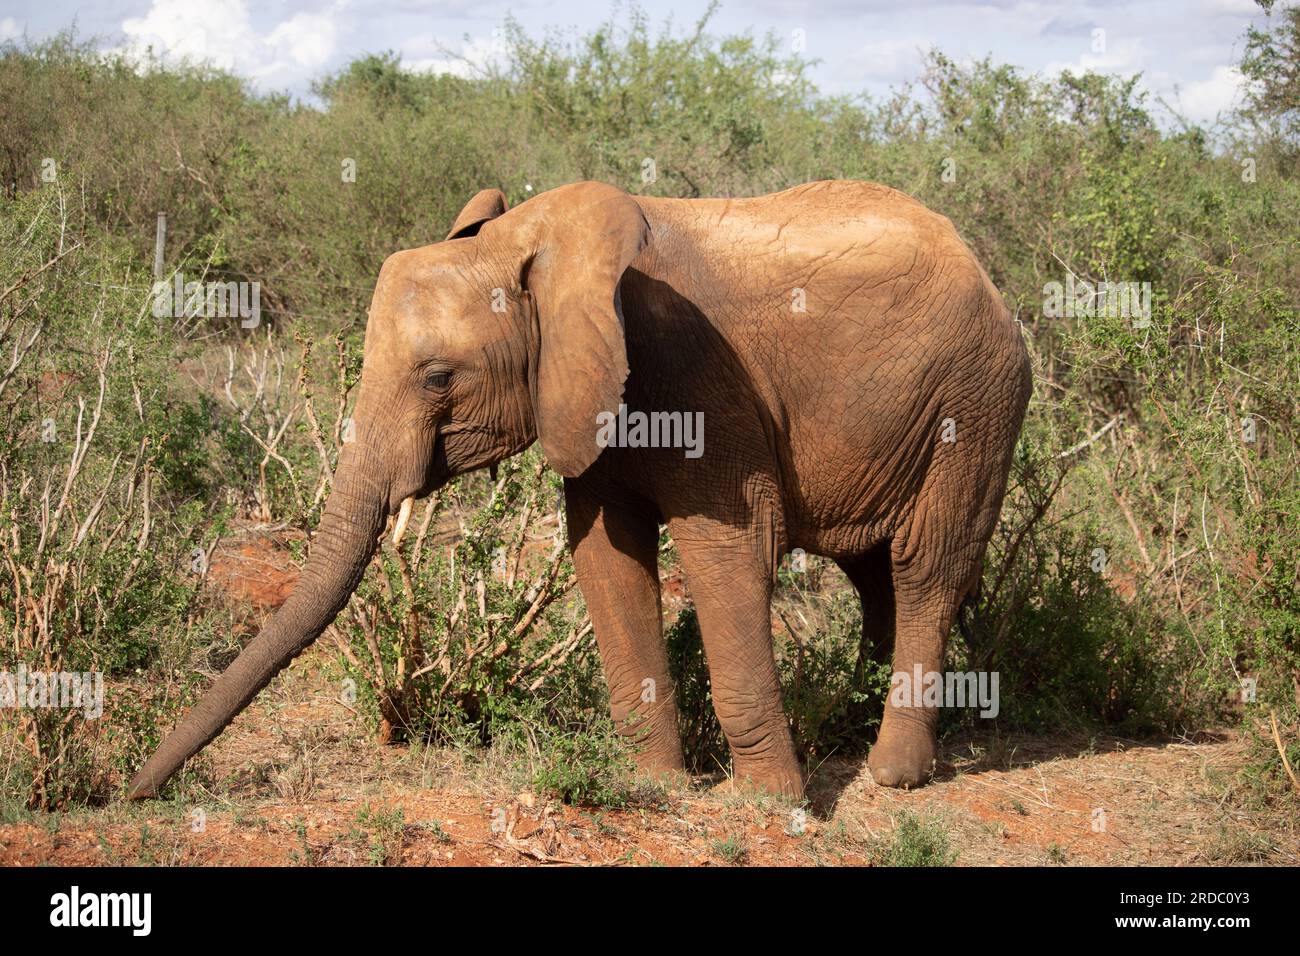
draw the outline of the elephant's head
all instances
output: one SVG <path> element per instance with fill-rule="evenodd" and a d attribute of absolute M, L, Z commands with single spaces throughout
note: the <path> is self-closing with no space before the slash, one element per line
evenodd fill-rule
<path fill-rule="evenodd" d="M 414 502 L 459 474 L 493 465 L 539 440 L 552 468 L 567 477 L 582 473 L 598 456 L 596 415 L 618 407 L 628 369 L 617 289 L 622 273 L 649 241 L 649 228 L 639 206 L 627 193 L 599 183 L 581 183 L 546 192 L 507 212 L 502 192 L 483 190 L 462 210 L 445 242 L 393 254 L 381 269 L 370 309 L 361 382 L 353 419 L 353 440 L 342 449 L 333 486 L 298 585 L 284 605 L 163 743 L 130 783 L 132 798 L 149 797 L 188 759 L 219 734 L 264 686 L 330 624 L 360 582 L 390 515 L 398 515 L 393 535 L 399 536 Z"/>

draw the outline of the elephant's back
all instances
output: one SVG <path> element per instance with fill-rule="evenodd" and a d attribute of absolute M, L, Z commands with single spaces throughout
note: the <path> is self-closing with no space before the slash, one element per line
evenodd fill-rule
<path fill-rule="evenodd" d="M 638 198 L 652 228 L 652 242 L 634 266 L 671 287 L 735 346 L 738 354 L 757 362 L 789 388 L 823 388 L 830 376 L 876 382 L 893 368 L 895 378 L 923 378 L 926 368 L 959 356 L 986 354 L 990 364 L 1019 344 L 1001 298 L 951 222 L 905 194 L 876 183 L 837 180 L 813 183 L 755 198 L 682 200 Z"/>
<path fill-rule="evenodd" d="M 1027 388 L 1024 348 L 998 292 L 949 221 L 906 195 L 873 183 L 833 181 L 810 184 L 768 196 L 734 200 L 653 200 L 643 205 L 654 234 L 650 248 L 636 265 L 693 306 L 694 321 L 705 321 L 723 338 L 776 424 L 781 467 L 798 491 L 787 504 L 792 524 L 813 528 L 851 528 L 849 551 L 881 531 L 870 516 L 889 514 L 923 477 L 944 420 L 958 419 L 965 437 L 1001 443 L 1007 433 L 1005 422 L 1019 424 Z"/>

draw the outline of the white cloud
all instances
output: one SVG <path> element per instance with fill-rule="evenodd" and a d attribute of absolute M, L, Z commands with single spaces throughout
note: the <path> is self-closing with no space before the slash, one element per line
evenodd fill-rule
<path fill-rule="evenodd" d="M 1180 91 L 1179 105 L 1192 120 L 1210 120 L 1220 113 L 1225 113 L 1236 105 L 1245 85 L 1245 79 L 1237 67 L 1217 66 L 1208 79 L 1189 84 Z"/>
<path fill-rule="evenodd" d="M 309 70 L 316 68 L 327 62 L 335 50 L 337 31 L 333 18 L 327 13 L 321 14 L 299 13 L 279 25 L 267 36 L 267 44 L 300 66 Z"/>
<path fill-rule="evenodd" d="M 1217 44 L 1198 46 L 1190 48 L 1179 57 L 1183 62 L 1215 66 L 1233 61 L 1237 58 L 1232 45 Z"/>
<path fill-rule="evenodd" d="M 856 80 L 865 81 L 875 80 L 900 81 L 912 78 L 919 74 L 925 52 L 933 44 L 917 36 L 898 39 L 873 40 L 858 48 L 849 59 L 845 74 Z"/>
<path fill-rule="evenodd" d="M 1261 12 L 1259 5 L 1253 0 L 1203 0 L 1202 7 L 1204 13 L 1213 16 L 1230 16 L 1248 18 L 1259 16 Z"/>
<path fill-rule="evenodd" d="M 0 20 L 0 42 L 18 38 L 22 35 L 23 30 L 11 16 Z"/>
<path fill-rule="evenodd" d="M 468 78 L 481 75 L 484 71 L 497 66 L 503 66 L 507 62 L 509 47 L 498 30 L 490 36 L 469 38 L 457 45 L 436 37 L 414 41 L 404 46 L 401 52 L 403 66 L 411 71 L 450 75 Z"/>
<path fill-rule="evenodd" d="M 1053 77 L 1066 70 L 1076 74 L 1089 72 L 1128 74 L 1142 71 L 1146 58 L 1140 39 L 1126 37 L 1120 40 L 1111 40 L 1105 43 L 1106 51 L 1098 53 L 1091 52 L 1083 53 L 1074 61 L 1055 61 L 1048 64 L 1043 72 L 1049 77 Z"/>
<path fill-rule="evenodd" d="M 252 22 L 245 0 L 154 0 L 145 17 L 124 19 L 121 27 L 128 40 L 122 52 L 139 56 L 149 47 L 162 57 L 210 64 L 251 78 L 256 85 L 264 88 L 300 84 L 313 77 L 336 51 L 338 35 L 334 8 L 317 13 L 299 12 L 262 35 Z"/>

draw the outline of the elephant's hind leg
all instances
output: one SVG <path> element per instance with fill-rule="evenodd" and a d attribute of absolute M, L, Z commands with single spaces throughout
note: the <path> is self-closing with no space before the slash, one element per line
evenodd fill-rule
<path fill-rule="evenodd" d="M 591 618 L 609 689 L 612 716 L 620 731 L 636 740 L 638 768 L 651 773 L 672 773 L 684 771 L 674 687 L 671 679 L 662 631 L 657 555 L 658 525 L 655 518 L 598 501 L 566 479 L 566 504 L 573 563 Z"/>
<path fill-rule="evenodd" d="M 893 669 L 895 681 L 888 694 L 878 737 L 868 756 L 868 766 L 876 783 L 885 786 L 913 787 L 925 783 L 933 773 L 937 750 L 938 708 L 924 703 L 924 681 L 917 686 L 914 675 L 941 674 L 947 635 L 952 624 L 960 598 L 953 587 L 936 581 L 900 584 L 897 594 L 897 627 Z M 907 695 L 899 693 L 898 680 L 905 680 Z"/>
<path fill-rule="evenodd" d="M 896 612 L 893 676 L 877 741 L 869 753 L 868 765 L 876 783 L 887 786 L 917 786 L 927 781 L 933 772 L 937 751 L 938 704 L 924 693 L 928 682 L 937 680 L 942 693 L 946 643 L 960 605 L 978 582 L 984 551 L 996 519 L 1004 485 L 1002 481 L 961 480 L 957 474 L 941 474 L 923 491 L 908 529 L 893 540 L 891 554 Z"/>

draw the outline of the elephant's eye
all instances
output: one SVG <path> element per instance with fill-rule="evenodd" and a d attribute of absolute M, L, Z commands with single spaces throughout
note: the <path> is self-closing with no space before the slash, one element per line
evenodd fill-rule
<path fill-rule="evenodd" d="M 441 371 L 435 371 L 428 374 L 425 380 L 425 387 L 430 389 L 439 390 L 444 389 L 448 386 L 451 376 L 451 372 Z"/>

